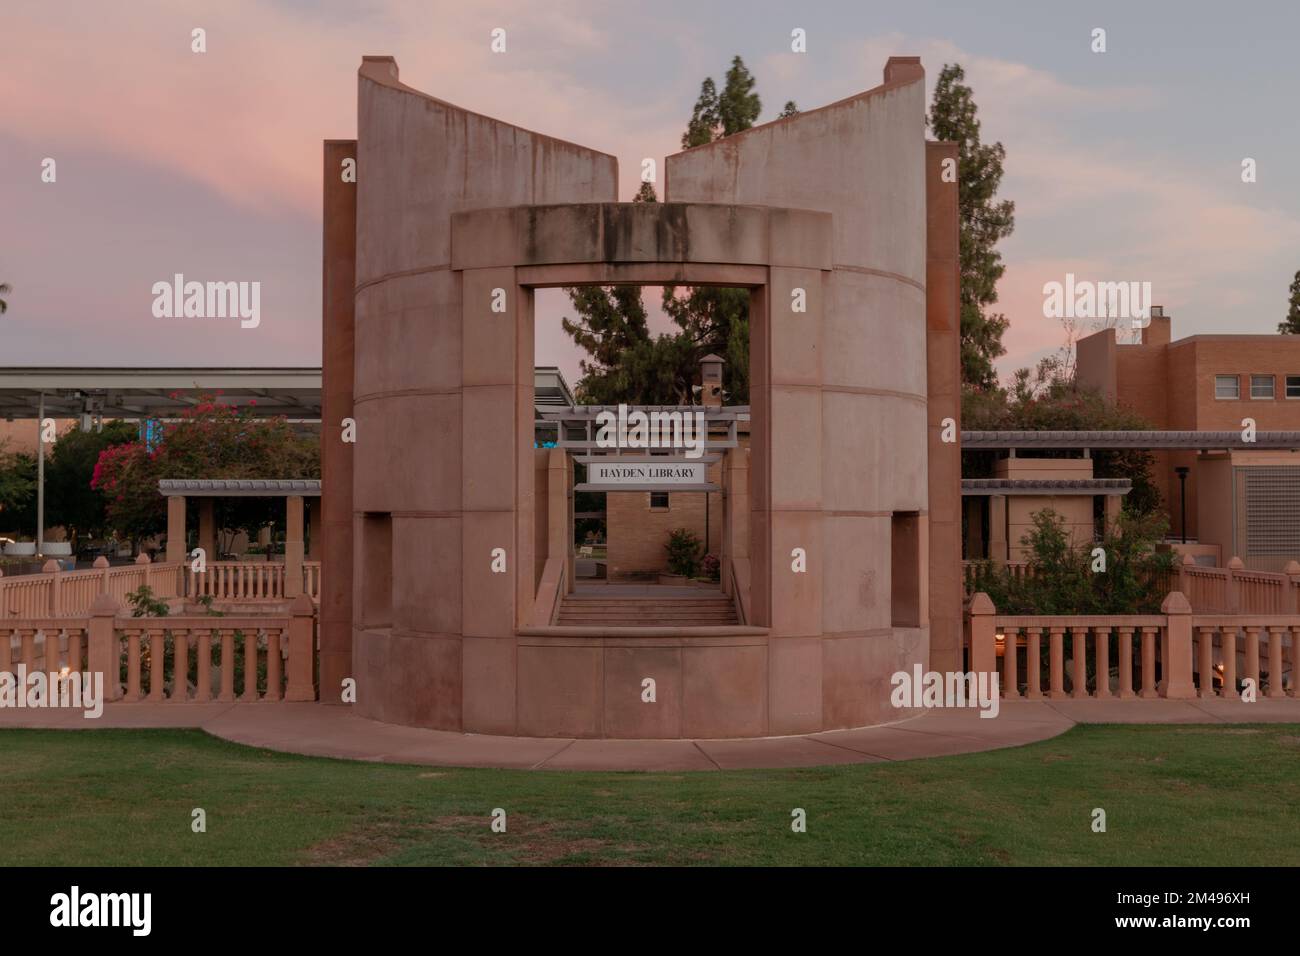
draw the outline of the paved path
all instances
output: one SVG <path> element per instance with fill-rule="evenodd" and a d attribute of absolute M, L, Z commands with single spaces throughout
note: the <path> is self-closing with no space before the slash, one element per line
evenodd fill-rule
<path fill-rule="evenodd" d="M 73 711 L 0 709 L 0 729 L 15 727 L 92 728 L 196 727 L 221 738 L 266 749 L 326 757 L 426 765 L 561 770 L 624 770 L 673 771 L 795 767 L 902 760 L 966 753 L 1016 746 L 1054 737 L 1077 723 L 1207 723 L 1300 722 L 1300 700 L 1291 698 L 1244 704 L 1236 700 L 1173 700 L 1004 702 L 997 719 L 980 718 L 975 710 L 935 710 L 889 725 L 803 736 L 729 740 L 607 740 L 504 737 L 452 733 L 397 726 L 359 718 L 342 706 L 278 703 L 197 704 L 146 703 L 109 705 L 100 719 L 88 720 Z"/>

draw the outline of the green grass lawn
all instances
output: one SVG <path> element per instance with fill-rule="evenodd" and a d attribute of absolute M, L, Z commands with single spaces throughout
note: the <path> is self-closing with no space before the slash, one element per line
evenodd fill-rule
<path fill-rule="evenodd" d="M 29 865 L 496 864 L 1203 865 L 1300 865 L 1300 725 L 1080 726 L 1055 739 L 1011 750 L 918 761 L 795 770 L 665 774 L 532 772 L 398 766 L 297 757 L 230 744 L 193 730 L 0 731 L 0 863 Z M 507 833 L 492 833 L 489 816 L 497 806 L 507 811 Z M 791 809 L 807 810 L 807 833 L 791 832 Z M 207 833 L 191 833 L 191 810 L 206 810 Z M 1107 833 L 1091 831 L 1092 810 L 1106 809 Z"/>

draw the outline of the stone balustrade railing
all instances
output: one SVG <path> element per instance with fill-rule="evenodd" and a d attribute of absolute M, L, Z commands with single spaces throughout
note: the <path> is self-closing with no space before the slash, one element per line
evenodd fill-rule
<path fill-rule="evenodd" d="M 1177 590 L 1185 595 L 1196 613 L 1212 613 L 1289 614 L 1300 613 L 1300 563 L 1291 561 L 1283 572 L 1267 572 L 1246 569 L 1241 559 L 1234 556 L 1224 568 L 1196 565 L 1191 555 L 1185 555 L 1175 571 L 1160 576 L 1153 584 L 1158 594 Z M 980 572 L 989 563 L 963 561 L 964 583 L 968 597 L 981 590 Z M 1023 578 L 1033 573 L 1026 562 L 1003 562 L 1000 566 L 1017 578 Z"/>
<path fill-rule="evenodd" d="M 1176 698 L 1239 696 L 1249 677 L 1258 696 L 1285 697 L 1288 667 L 1290 674 L 1290 696 L 1296 696 L 1296 676 L 1300 671 L 1300 614 L 1196 614 L 1181 591 L 1168 594 L 1158 615 L 999 615 L 987 595 L 978 592 L 971 601 L 967 623 L 969 666 L 975 672 L 999 672 L 1003 696 L 1008 699 L 1109 698 L 1157 697 Z"/>
<path fill-rule="evenodd" d="M 315 699 L 315 632 L 313 603 L 304 595 L 294 600 L 288 615 L 123 617 L 118 603 L 103 595 L 96 598 L 87 617 L 23 618 L 0 621 L 0 670 L 15 673 L 21 663 L 29 674 L 37 670 L 58 674 L 73 672 L 104 673 L 107 701 L 195 702 L 309 701 Z M 242 671 L 237 694 L 236 675 Z"/>
<path fill-rule="evenodd" d="M 141 555 L 133 565 L 110 567 L 105 558 L 97 559 L 93 569 L 63 572 L 55 561 L 47 562 L 45 572 L 35 575 L 24 575 L 7 578 L 0 576 L 0 620 L 19 618 L 56 617 L 86 615 L 95 599 L 104 593 L 120 604 L 124 603 L 127 595 L 145 585 L 149 586 L 155 598 L 165 600 L 181 596 L 182 564 L 152 563 L 147 555 Z"/>
<path fill-rule="evenodd" d="M 153 563 L 143 554 L 130 566 L 110 567 L 106 559 L 97 559 L 93 569 L 62 572 L 56 562 L 48 562 L 44 573 L 6 578 L 0 575 L 0 620 L 20 618 L 85 616 L 98 595 L 105 594 L 124 605 L 127 595 L 145 585 L 150 587 L 156 600 L 184 597 L 194 600 L 210 595 L 214 600 L 250 603 L 287 601 L 294 597 L 285 588 L 285 564 L 276 562 L 211 562 L 204 573 L 194 572 L 187 563 Z M 318 561 L 304 561 L 301 592 L 319 603 L 322 564 Z"/>

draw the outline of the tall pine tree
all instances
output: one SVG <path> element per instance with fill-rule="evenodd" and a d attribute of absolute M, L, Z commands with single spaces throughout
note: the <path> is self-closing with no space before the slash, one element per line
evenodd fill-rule
<path fill-rule="evenodd" d="M 579 317 L 563 320 L 564 331 L 589 354 L 581 363 L 582 377 L 576 388 L 580 402 L 602 404 L 691 404 L 699 400 L 693 389 L 699 374 L 699 360 L 711 352 L 724 356 L 724 400 L 735 405 L 749 401 L 749 344 L 748 291 L 736 289 L 666 287 L 663 291 L 663 309 L 680 331 L 652 337 L 646 326 L 646 314 L 639 287 L 593 288 L 566 289 Z M 721 94 L 712 78 L 705 78 L 680 143 L 687 149 L 710 143 L 752 127 L 761 112 L 761 99 L 755 91 L 756 81 L 739 56 L 733 57 Z M 653 202 L 658 200 L 651 183 L 643 183 L 634 201 Z M 788 100 L 779 116 L 784 117 L 798 113 L 796 103 Z"/>
<path fill-rule="evenodd" d="M 1284 334 L 1300 334 L 1300 270 L 1297 271 L 1290 286 L 1289 308 L 1285 320 L 1278 325 L 1278 332 Z"/>
<path fill-rule="evenodd" d="M 996 242 L 1010 235 L 1014 227 L 1014 202 L 994 199 L 1003 175 L 1004 148 L 1000 142 L 985 146 L 980 139 L 980 125 L 971 89 L 963 83 L 965 73 L 958 63 L 944 66 L 935 86 L 929 124 L 936 139 L 959 144 L 958 173 L 960 233 L 961 364 L 963 385 L 983 391 L 998 385 L 993 361 L 1005 352 L 1001 339 L 1008 323 L 1003 315 L 984 310 L 997 301 L 996 285 L 1005 270 Z"/>

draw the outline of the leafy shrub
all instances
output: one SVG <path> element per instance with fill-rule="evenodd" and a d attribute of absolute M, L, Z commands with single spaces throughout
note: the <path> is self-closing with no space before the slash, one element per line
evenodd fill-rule
<path fill-rule="evenodd" d="M 680 528 L 670 531 L 668 541 L 665 547 L 668 553 L 668 565 L 671 573 L 688 577 L 694 577 L 698 571 L 703 546 L 699 538 L 686 528 Z"/>

